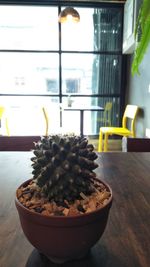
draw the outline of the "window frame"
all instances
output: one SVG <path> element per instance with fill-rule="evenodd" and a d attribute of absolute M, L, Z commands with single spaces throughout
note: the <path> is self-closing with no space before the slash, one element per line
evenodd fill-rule
<path fill-rule="evenodd" d="M 65 2 L 55 1 L 49 2 L 48 0 L 44 1 L 30 1 L 30 2 L 25 0 L 23 1 L 15 0 L 17 1 L 10 1 L 10 0 L 6 2 L 0 0 L 0 5 L 7 5 L 22 6 L 26 5 L 29 6 L 47 6 L 49 7 L 54 6 L 58 7 L 58 14 L 60 13 L 61 9 L 62 8 L 66 6 L 82 7 L 84 8 L 88 7 L 89 8 L 117 8 L 121 8 L 123 13 L 124 4 L 120 3 L 102 3 L 82 2 L 73 2 L 63 1 Z M 116 98 L 120 99 L 120 105 L 119 110 L 120 108 L 119 116 L 118 121 L 119 119 L 119 125 L 121 125 L 121 120 L 123 113 L 125 105 L 125 90 L 126 78 L 124 74 L 125 73 L 126 65 L 126 59 L 124 55 L 122 53 L 122 49 L 118 52 L 95 51 L 80 51 L 76 52 L 79 53 L 91 54 L 90 53 L 97 55 L 96 54 L 102 55 L 104 54 L 109 55 L 113 54 L 120 55 L 122 59 L 120 60 L 122 61 L 121 66 L 121 89 L 119 94 L 92 94 L 86 95 L 82 94 L 78 95 L 74 94 L 73 97 L 79 97 L 83 98 L 85 97 L 93 99 L 96 97 L 100 97 Z M 0 97 L 3 96 L 15 97 L 20 96 L 26 96 L 30 97 L 34 96 L 49 97 L 58 97 L 59 99 L 59 103 L 63 103 L 62 102 L 63 97 L 67 97 L 68 95 L 67 93 L 63 93 L 62 88 L 62 84 L 61 80 L 62 74 L 62 60 L 61 58 L 63 53 L 75 53 L 72 51 L 62 51 L 61 46 L 61 26 L 59 23 L 59 50 L 49 50 L 45 51 L 39 50 L 4 50 L 6 49 L 0 50 L 0 52 L 11 52 L 34 53 L 34 52 L 41 53 L 58 53 L 59 59 L 59 94 L 39 94 L 23 94 L 25 95 L 19 94 L 1 94 L 0 92 Z M 123 14 L 122 16 L 122 41 L 123 39 Z M 60 125 L 62 125 L 62 119 L 60 119 Z M 97 134 L 96 136 L 93 137 L 97 137 Z"/>

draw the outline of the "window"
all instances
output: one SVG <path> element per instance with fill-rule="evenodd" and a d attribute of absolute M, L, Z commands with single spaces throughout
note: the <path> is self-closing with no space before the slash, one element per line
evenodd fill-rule
<path fill-rule="evenodd" d="M 122 19 L 123 7 L 120 5 L 97 5 L 91 4 L 91 7 L 79 6 L 75 7 L 80 14 L 81 21 L 77 24 L 58 24 L 58 15 L 62 7 L 60 6 L 24 5 L 0 5 L 0 34 L 1 38 L 0 47 L 0 102 L 7 105 L 11 110 L 10 115 L 13 120 L 11 134 L 43 134 L 44 123 L 38 119 L 41 118 L 40 107 L 46 105 L 51 107 L 51 130 L 56 130 L 61 124 L 66 130 L 78 132 L 80 123 L 79 111 L 63 111 L 63 115 L 57 107 L 59 103 L 67 104 L 67 100 L 70 94 L 73 104 L 83 105 L 98 105 L 104 107 L 108 101 L 113 103 L 112 116 L 112 124 L 118 126 L 121 115 L 120 110 L 123 95 L 122 76 L 123 63 L 122 56 Z M 102 112 L 92 111 L 93 112 L 86 111 L 84 114 L 84 134 L 89 135 L 97 135 L 99 130 L 100 125 L 98 118 L 102 116 Z"/>

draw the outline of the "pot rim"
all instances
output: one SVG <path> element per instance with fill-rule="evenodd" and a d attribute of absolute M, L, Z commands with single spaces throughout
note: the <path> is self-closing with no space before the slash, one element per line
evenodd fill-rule
<path fill-rule="evenodd" d="M 17 196 L 17 190 L 22 186 L 29 183 L 29 182 L 34 179 L 31 178 L 25 181 L 21 184 L 20 185 L 16 190 L 16 194 L 15 201 L 16 205 L 20 206 L 27 214 L 33 214 L 35 216 L 39 216 L 39 218 L 50 218 L 52 220 L 60 219 L 61 217 L 61 220 L 76 219 L 80 218 L 81 217 L 85 217 L 85 218 L 90 216 L 90 215 L 92 216 L 98 213 L 107 207 L 108 208 L 110 208 L 112 203 L 113 197 L 112 190 L 108 183 L 103 181 L 99 178 L 97 177 L 93 179 L 100 181 L 99 182 L 105 185 L 108 189 L 110 193 L 111 194 L 109 199 L 108 202 L 101 207 L 96 209 L 96 210 L 90 212 L 77 215 L 71 215 L 65 216 L 55 215 L 49 216 L 51 215 L 46 215 L 32 211 L 24 206 L 18 199 Z"/>

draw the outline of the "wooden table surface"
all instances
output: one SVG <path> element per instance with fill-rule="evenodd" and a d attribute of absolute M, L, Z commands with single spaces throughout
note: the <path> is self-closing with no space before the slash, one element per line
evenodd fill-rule
<path fill-rule="evenodd" d="M 113 203 L 106 229 L 102 237 L 99 241 L 92 249 L 88 256 L 81 260 L 69 262 L 61 265 L 63 267 L 150 267 L 150 153 L 113 153 L 103 153 L 99 154 L 99 167 L 97 170 L 98 176 L 109 184 L 113 191 Z M 30 163 L 31 152 L 0 152 L 0 267 L 44 267 L 61 266 L 50 262 L 39 254 L 37 250 L 33 248 L 27 240 L 22 231 L 14 201 L 16 188 L 24 181 L 31 178 L 31 161 Z"/>

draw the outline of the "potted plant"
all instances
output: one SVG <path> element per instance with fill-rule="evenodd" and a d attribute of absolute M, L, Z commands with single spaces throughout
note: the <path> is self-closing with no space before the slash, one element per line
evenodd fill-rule
<path fill-rule="evenodd" d="M 142 61 L 149 44 L 150 40 L 150 1 L 148 0 L 143 0 L 143 1 L 139 10 L 139 12 L 136 24 L 135 33 L 135 39 L 137 43 L 132 64 L 132 74 L 134 75 L 135 73 L 140 74 L 139 71 L 139 65 L 140 65 Z"/>
<path fill-rule="evenodd" d="M 15 202 L 19 215 L 22 227 L 25 235 L 32 245 L 54 262 L 62 262 L 82 257 L 86 254 L 89 250 L 99 239 L 103 233 L 106 226 L 110 208 L 112 203 L 112 192 L 109 186 L 96 177 L 95 169 L 99 166 L 96 162 L 97 155 L 92 144 L 88 144 L 87 138 L 76 136 L 72 134 L 68 135 L 63 135 L 59 134 L 41 138 L 35 145 L 35 149 L 33 150 L 34 156 L 31 158 L 33 170 L 33 178 L 26 181 L 17 189 Z"/>

